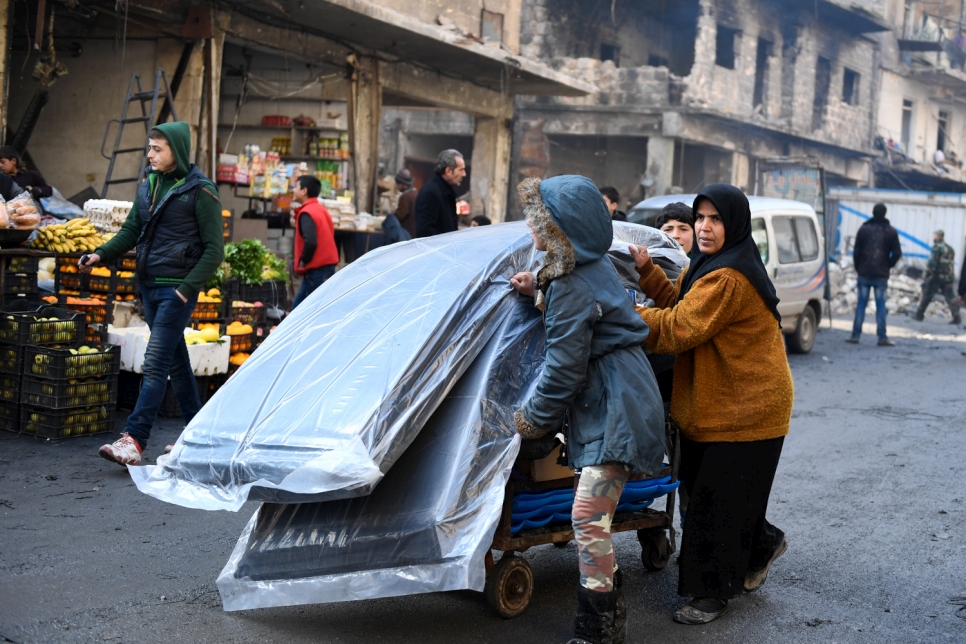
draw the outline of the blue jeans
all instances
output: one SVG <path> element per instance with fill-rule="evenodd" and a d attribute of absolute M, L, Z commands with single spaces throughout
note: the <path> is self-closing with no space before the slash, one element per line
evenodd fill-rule
<path fill-rule="evenodd" d="M 144 359 L 142 385 L 134 410 L 129 417 L 124 431 L 138 441 L 142 448 L 146 447 L 152 426 L 165 396 L 169 376 L 186 425 L 202 407 L 196 381 L 192 370 L 184 338 L 184 329 L 188 324 L 197 301 L 196 297 L 184 303 L 174 287 L 161 287 L 151 288 L 141 286 L 140 291 L 146 319 L 151 332 Z"/>
<path fill-rule="evenodd" d="M 887 315 L 886 304 L 886 294 L 888 283 L 888 278 L 876 278 L 872 279 L 859 276 L 857 281 L 858 299 L 852 333 L 852 337 L 857 338 L 861 335 L 866 309 L 869 299 L 870 289 L 875 288 L 877 335 L 880 340 L 887 339 L 886 328 L 886 319 Z"/>
<path fill-rule="evenodd" d="M 327 265 L 309 271 L 302 276 L 302 283 L 292 303 L 291 309 L 293 310 L 317 288 L 334 275 L 335 269 L 335 265 Z"/>

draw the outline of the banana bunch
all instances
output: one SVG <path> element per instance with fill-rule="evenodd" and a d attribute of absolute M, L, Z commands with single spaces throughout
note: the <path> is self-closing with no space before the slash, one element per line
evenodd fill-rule
<path fill-rule="evenodd" d="M 63 253 L 91 252 L 108 241 L 99 234 L 87 218 L 78 218 L 62 224 L 50 225 L 40 229 L 35 240 L 31 243 L 29 247 Z"/>

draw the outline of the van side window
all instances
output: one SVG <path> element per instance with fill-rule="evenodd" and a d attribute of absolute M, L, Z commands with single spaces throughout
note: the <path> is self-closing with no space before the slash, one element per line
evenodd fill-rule
<path fill-rule="evenodd" d="M 793 220 L 802 261 L 813 261 L 819 257 L 819 247 L 817 235 L 812 220 L 806 217 L 794 217 Z"/>
<path fill-rule="evenodd" d="M 760 218 L 752 218 L 752 229 L 751 234 L 753 239 L 757 246 L 763 263 L 767 264 L 769 256 L 769 244 L 767 231 L 765 221 Z"/>
<path fill-rule="evenodd" d="M 792 217 L 776 217 L 771 220 L 775 231 L 779 262 L 783 264 L 793 263 L 797 263 L 801 261 L 792 220 Z"/>

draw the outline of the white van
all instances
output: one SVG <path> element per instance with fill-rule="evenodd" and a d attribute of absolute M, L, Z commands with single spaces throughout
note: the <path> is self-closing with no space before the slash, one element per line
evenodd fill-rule
<path fill-rule="evenodd" d="M 820 235 L 817 217 L 812 207 L 802 202 L 753 196 L 749 198 L 752 218 L 752 234 L 758 246 L 769 276 L 775 286 L 780 302 L 778 307 L 788 348 L 795 353 L 808 353 L 813 347 L 820 319 L 827 304 L 825 297 L 826 269 L 824 241 Z M 627 214 L 629 222 L 652 226 L 663 207 L 670 203 L 681 202 L 691 206 L 697 195 L 668 195 L 647 199 L 634 206 Z"/>

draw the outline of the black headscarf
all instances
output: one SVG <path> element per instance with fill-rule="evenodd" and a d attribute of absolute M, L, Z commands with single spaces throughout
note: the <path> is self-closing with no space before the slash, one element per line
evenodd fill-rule
<path fill-rule="evenodd" d="M 709 255 L 699 252 L 696 239 L 691 256 L 691 263 L 682 283 L 680 297 L 684 298 L 694 283 L 711 272 L 724 268 L 731 268 L 745 276 L 757 291 L 780 325 L 781 318 L 777 308 L 779 299 L 762 261 L 759 250 L 751 234 L 751 216 L 748 198 L 737 188 L 729 184 L 714 184 L 706 187 L 694 200 L 693 209 L 696 218 L 700 201 L 705 198 L 713 204 L 722 218 L 725 228 L 725 244 L 716 254 Z"/>

